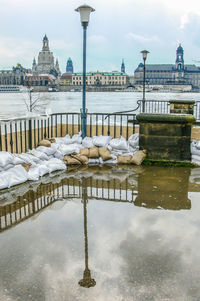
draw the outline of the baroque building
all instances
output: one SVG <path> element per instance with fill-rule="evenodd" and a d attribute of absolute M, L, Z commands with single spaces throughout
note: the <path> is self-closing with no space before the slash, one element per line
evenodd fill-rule
<path fill-rule="evenodd" d="M 146 64 L 146 84 L 153 85 L 190 85 L 194 88 L 200 88 L 200 68 L 195 65 L 184 64 L 184 52 L 183 48 L 180 43 L 176 51 L 176 57 L 175 64 Z M 137 84 L 142 85 L 143 81 L 143 70 L 144 66 L 141 62 L 136 69 L 134 73 L 134 83 Z"/>
<path fill-rule="evenodd" d="M 26 76 L 26 74 L 30 72 L 31 71 L 25 68 L 20 64 L 18 63 L 17 65 L 10 70 L 0 70 L 0 85 L 24 85 L 24 81 Z"/>
<path fill-rule="evenodd" d="M 49 41 L 46 35 L 46 33 L 43 39 L 43 44 L 42 49 L 39 53 L 38 58 L 38 63 L 36 63 L 35 57 L 33 60 L 32 69 L 32 73 L 33 75 L 50 74 L 54 75 L 55 77 L 59 77 L 61 74 L 58 61 L 56 58 L 56 63 L 54 63 L 54 59 L 53 52 L 50 51 L 49 45 Z"/>

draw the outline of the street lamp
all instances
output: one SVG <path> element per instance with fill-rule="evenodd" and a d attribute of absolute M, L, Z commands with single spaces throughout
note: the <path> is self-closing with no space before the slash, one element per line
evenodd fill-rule
<path fill-rule="evenodd" d="M 82 137 L 83 139 L 86 135 L 87 126 L 86 125 L 87 116 L 86 103 L 86 35 L 87 27 L 89 23 L 90 13 L 95 11 L 93 8 L 85 4 L 83 5 L 74 10 L 80 13 L 80 16 L 81 22 L 83 29 L 83 84 L 82 103 L 81 117 L 82 131 Z"/>
<path fill-rule="evenodd" d="M 144 64 L 143 71 L 143 92 L 142 107 L 142 113 L 146 112 L 145 111 L 145 70 L 146 72 L 145 68 L 145 64 L 147 57 L 147 56 L 149 52 L 150 51 L 144 50 L 142 51 L 141 51 L 143 59 Z"/>

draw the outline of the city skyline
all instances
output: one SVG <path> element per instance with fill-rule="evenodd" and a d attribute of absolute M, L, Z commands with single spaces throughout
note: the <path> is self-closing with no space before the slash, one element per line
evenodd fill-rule
<path fill-rule="evenodd" d="M 153 0 L 149 1 L 143 0 L 110 0 L 108 4 L 103 0 L 88 0 L 87 4 L 93 6 L 96 11 L 92 13 L 88 29 L 87 52 L 87 71 L 107 71 L 120 70 L 122 58 L 124 58 L 127 74 L 133 74 L 138 64 L 142 61 L 140 51 L 146 49 L 150 51 L 146 64 L 175 64 L 174 52 L 180 42 L 184 48 L 185 54 L 184 58 L 186 63 L 199 65 L 200 55 L 200 43 L 198 37 L 200 25 L 200 4 L 193 0 L 189 3 L 185 1 L 171 1 Z M 41 40 L 46 32 L 50 42 L 50 48 L 59 60 L 61 72 L 65 72 L 67 59 L 71 56 L 74 66 L 75 73 L 82 70 L 82 30 L 79 15 L 73 10 L 84 2 L 77 0 L 59 0 L 55 3 L 51 0 L 36 1 L 14 0 L 8 0 L 1 3 L 1 17 L 0 22 L 2 30 L 0 34 L 0 69 L 8 69 L 20 62 L 25 68 L 32 68 L 32 58 L 37 56 L 41 46 Z"/>

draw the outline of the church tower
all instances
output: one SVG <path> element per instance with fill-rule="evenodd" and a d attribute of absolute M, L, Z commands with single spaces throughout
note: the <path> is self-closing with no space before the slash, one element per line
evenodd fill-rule
<path fill-rule="evenodd" d="M 73 67 L 73 63 L 70 57 L 67 61 L 66 68 L 66 73 L 73 73 L 74 71 Z"/>
<path fill-rule="evenodd" d="M 49 41 L 46 35 L 46 33 L 43 39 L 43 44 L 42 51 L 50 51 L 49 48 Z"/>
<path fill-rule="evenodd" d="M 175 61 L 176 65 L 176 69 L 179 70 L 184 70 L 184 61 L 183 56 L 184 52 L 182 47 L 180 43 L 179 46 L 176 51 L 176 63 Z"/>
<path fill-rule="evenodd" d="M 125 73 L 125 66 L 124 59 L 122 59 L 121 70 L 122 73 Z"/>

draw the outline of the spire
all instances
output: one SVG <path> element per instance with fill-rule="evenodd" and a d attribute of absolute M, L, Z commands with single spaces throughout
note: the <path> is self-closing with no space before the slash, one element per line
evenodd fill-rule
<path fill-rule="evenodd" d="M 121 70 L 122 73 L 125 73 L 125 66 L 124 59 L 122 59 Z"/>
<path fill-rule="evenodd" d="M 34 56 L 33 62 L 33 66 L 37 65 L 36 64 L 36 61 Z"/>

